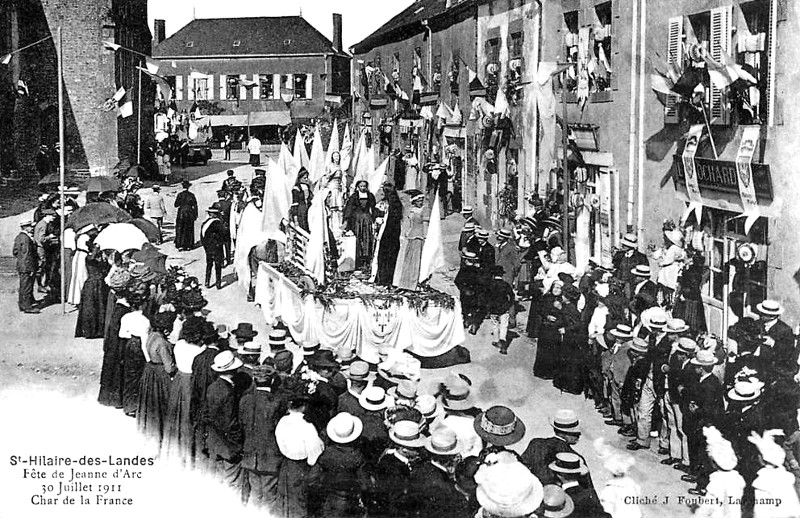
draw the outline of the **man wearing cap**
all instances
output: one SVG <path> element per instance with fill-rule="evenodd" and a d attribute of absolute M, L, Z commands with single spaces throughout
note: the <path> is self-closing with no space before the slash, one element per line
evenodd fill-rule
<path fill-rule="evenodd" d="M 472 223 L 475 227 L 479 227 L 479 223 L 474 216 L 474 210 L 472 206 L 466 205 L 462 208 L 461 213 L 465 222 L 465 227 L 468 223 Z"/>
<path fill-rule="evenodd" d="M 622 387 L 630 365 L 630 360 L 627 353 L 632 335 L 631 327 L 624 324 L 618 324 L 614 328 L 607 331 L 602 337 L 598 337 L 597 341 L 601 346 L 606 345 L 607 349 L 601 353 L 601 368 L 608 395 L 611 411 L 611 419 L 605 423 L 621 427 L 631 425 L 629 416 L 622 412 L 620 395 Z"/>
<path fill-rule="evenodd" d="M 232 259 L 231 246 L 231 230 L 230 225 L 232 205 L 232 193 L 226 189 L 217 190 L 218 199 L 216 203 L 220 211 L 219 217 L 225 231 L 225 237 L 223 241 L 224 255 L 224 261 L 223 266 L 226 264 L 231 264 Z"/>
<path fill-rule="evenodd" d="M 484 294 L 486 298 L 485 309 L 492 321 L 493 325 L 492 335 L 496 340 L 491 344 L 499 349 L 500 354 L 507 355 L 508 345 L 507 335 L 509 326 L 510 314 L 515 304 L 515 296 L 512 286 L 504 279 L 504 266 L 496 265 L 492 267 L 492 273 L 493 277 L 487 285 L 487 289 Z"/>
<path fill-rule="evenodd" d="M 768 428 L 767 412 L 773 409 L 768 409 L 762 402 L 762 386 L 761 382 L 745 381 L 737 381 L 727 393 L 727 405 L 725 421 L 728 427 L 730 440 L 740 460 L 740 467 L 739 472 L 748 484 L 752 483 L 761 467 L 758 449 L 749 439 L 753 432 L 760 435 Z"/>
<path fill-rule="evenodd" d="M 463 313 L 468 330 L 472 335 L 476 334 L 482 318 L 481 310 L 482 306 L 481 296 L 486 294 L 486 290 L 487 280 L 482 273 L 478 266 L 478 255 L 468 249 L 462 252 L 462 263 L 458 273 L 454 279 L 454 284 L 459 290 Z"/>
<path fill-rule="evenodd" d="M 239 418 L 238 398 L 234 386 L 234 374 L 242 365 L 242 361 L 230 351 L 221 351 L 216 356 L 211 368 L 220 375 L 208 388 L 202 412 L 202 417 L 207 435 L 207 446 L 210 459 L 214 466 L 214 474 L 229 487 L 239 494 L 242 490 L 244 482 L 241 466 L 243 439 L 241 422 Z"/>
<path fill-rule="evenodd" d="M 368 506 L 368 516 L 410 517 L 419 515 L 423 509 L 419 497 L 413 490 L 411 484 L 415 472 L 423 463 L 421 452 L 426 441 L 421 432 L 419 423 L 406 420 L 396 421 L 388 433 L 393 444 L 382 453 L 375 465 Z"/>
<path fill-rule="evenodd" d="M 33 230 L 33 221 L 28 219 L 23 219 L 20 223 L 20 233 L 16 236 L 13 247 L 13 256 L 16 257 L 16 269 L 19 277 L 18 300 L 18 307 L 21 312 L 26 313 L 39 313 L 39 310 L 34 307 L 36 301 L 34 297 L 34 282 L 39 263 L 39 259 L 36 248 L 36 244 L 33 239 L 31 234 Z"/>
<path fill-rule="evenodd" d="M 211 287 L 210 280 L 213 267 L 216 278 L 216 288 L 221 290 L 221 282 L 223 262 L 226 258 L 224 252 L 224 244 L 228 237 L 227 232 L 220 218 L 220 209 L 218 203 L 214 203 L 206 210 L 209 216 L 207 220 L 201 225 L 201 240 L 204 250 L 206 258 L 205 283 L 206 289 Z"/>
<path fill-rule="evenodd" d="M 232 170 L 228 170 L 226 173 L 226 179 L 222 181 L 221 190 L 233 193 L 237 190 L 233 187 L 240 181 L 235 177 L 235 172 Z"/>
<path fill-rule="evenodd" d="M 622 411 L 631 415 L 633 421 L 631 426 L 622 428 L 617 432 L 621 435 L 634 438 L 638 436 L 639 422 L 638 410 L 643 388 L 651 368 L 651 357 L 647 356 L 648 348 L 648 342 L 641 337 L 633 337 L 627 352 L 630 363 L 622 388 L 621 397 Z M 638 445 L 635 438 L 628 446 Z M 647 430 L 648 438 L 650 430 Z"/>
<path fill-rule="evenodd" d="M 475 224 L 472 222 L 466 222 L 463 227 L 460 234 L 458 249 L 460 253 L 471 247 L 475 247 L 477 245 L 474 243 L 475 237 Z"/>
<path fill-rule="evenodd" d="M 762 343 L 755 353 L 768 371 L 775 377 L 790 378 L 796 374 L 798 353 L 795 347 L 795 338 L 791 327 L 779 318 L 784 310 L 782 305 L 776 301 L 767 299 L 756 305 L 756 310 L 763 325 Z"/>
<path fill-rule="evenodd" d="M 496 259 L 494 246 L 490 244 L 488 240 L 489 236 L 488 230 L 480 228 L 476 230 L 476 242 L 477 246 L 475 250 L 478 257 L 478 265 L 482 273 L 488 278 L 491 274 L 491 268 L 495 265 Z"/>
<path fill-rule="evenodd" d="M 318 461 L 321 472 L 318 490 L 323 514 L 327 516 L 348 517 L 363 517 L 365 511 L 362 501 L 362 490 L 368 487 L 369 481 L 367 470 L 368 466 L 357 442 L 363 432 L 363 424 L 358 417 L 345 412 L 339 412 L 327 425 L 326 432 L 329 442 Z"/>
<path fill-rule="evenodd" d="M 162 233 L 163 220 L 166 213 L 165 201 L 161 193 L 161 189 L 159 185 L 156 184 L 152 186 L 152 192 L 146 195 L 145 196 L 143 201 L 144 205 L 144 216 L 149 220 L 156 224 L 159 232 L 159 237 L 158 244 L 161 244 L 163 236 Z"/>
<path fill-rule="evenodd" d="M 568 453 L 577 454 L 572 447 L 579 442 L 581 435 L 581 427 L 577 414 L 571 410 L 559 410 L 550 418 L 550 423 L 554 431 L 554 436 L 547 438 L 533 438 L 521 456 L 522 463 L 529 468 L 534 475 L 544 484 L 557 483 L 556 477 L 553 472 L 549 469 L 549 465 L 555 461 L 557 453 Z M 587 474 L 587 483 L 589 487 L 593 487 L 591 479 Z"/>
<path fill-rule="evenodd" d="M 194 194 L 190 192 L 191 183 L 188 181 L 183 181 L 182 186 L 184 190 L 178 193 L 175 200 L 174 205 L 177 209 L 175 228 L 175 246 L 180 251 L 190 251 L 194 246 L 194 223 L 198 216 L 198 207 L 196 198 Z"/>
<path fill-rule="evenodd" d="M 252 369 L 253 384 L 243 394 L 239 403 L 239 417 L 243 430 L 242 466 L 249 490 L 249 498 L 244 498 L 244 503 L 249 503 L 258 509 L 273 512 L 277 494 L 278 475 L 283 458 L 278 447 L 275 436 L 275 428 L 279 418 L 285 413 L 287 403 L 276 390 L 281 382 L 271 365 L 261 365 Z"/>
<path fill-rule="evenodd" d="M 574 511 L 570 514 L 575 517 L 612 518 L 609 514 L 605 512 L 594 488 L 590 485 L 586 485 L 588 478 L 589 471 L 583 459 L 577 454 L 565 452 L 556 454 L 555 460 L 549 464 L 549 469 L 554 473 L 559 485 L 571 499 L 574 505 Z"/>
<path fill-rule="evenodd" d="M 667 365 L 667 390 L 665 396 L 665 404 L 670 435 L 670 456 L 660 462 L 666 465 L 675 465 L 677 469 L 688 470 L 690 463 L 688 442 L 684 429 L 684 412 L 686 411 L 685 396 L 687 386 L 691 383 L 691 376 L 688 366 L 697 349 L 696 341 L 686 337 L 679 337 L 674 346 Z"/>
<path fill-rule="evenodd" d="M 352 363 L 346 374 L 347 382 L 347 389 L 343 394 L 339 395 L 338 400 L 337 408 L 339 412 L 345 412 L 359 417 L 363 410 L 359 402 L 359 398 L 368 385 L 370 377 L 369 366 L 365 361 L 357 360 Z"/>
<path fill-rule="evenodd" d="M 519 251 L 517 245 L 512 238 L 513 236 L 511 230 L 503 228 L 497 231 L 496 264 L 503 267 L 504 271 L 503 278 L 513 289 L 516 285 L 517 277 L 520 271 L 521 265 Z M 513 303 L 509 311 L 509 326 L 513 328 L 516 327 L 516 303 Z"/>
<path fill-rule="evenodd" d="M 458 518 L 470 515 L 466 513 L 467 502 L 456 489 L 453 483 L 453 478 L 455 467 L 463 448 L 459 442 L 456 433 L 445 426 L 434 429 L 432 434 L 425 439 L 424 447 L 430 455 L 414 470 L 410 484 L 412 493 L 417 495 L 425 515 L 446 518 Z"/>
<path fill-rule="evenodd" d="M 631 283 L 635 281 L 631 272 L 636 266 L 649 264 L 647 256 L 638 250 L 638 241 L 636 235 L 632 233 L 628 233 L 623 236 L 620 242 L 622 249 L 616 252 L 613 257 L 612 263 L 616 271 L 615 276 L 624 283 L 626 296 L 629 300 L 632 296 L 633 291 Z"/>

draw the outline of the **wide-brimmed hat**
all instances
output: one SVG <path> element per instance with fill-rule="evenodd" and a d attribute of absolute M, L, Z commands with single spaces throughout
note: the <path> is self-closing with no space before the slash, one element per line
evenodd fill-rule
<path fill-rule="evenodd" d="M 558 473 L 571 474 L 577 474 L 584 475 L 588 473 L 588 468 L 585 464 L 580 456 L 574 453 L 566 452 L 556 454 L 555 461 L 551 462 L 548 466 L 550 470 Z"/>
<path fill-rule="evenodd" d="M 237 327 L 232 333 L 237 339 L 244 340 L 250 339 L 258 335 L 258 331 L 254 330 L 252 323 L 244 322 L 240 322 Z"/>
<path fill-rule="evenodd" d="M 473 422 L 473 426 L 476 432 L 484 441 L 497 446 L 509 446 L 521 440 L 525 433 L 526 429 L 525 425 L 509 407 L 498 405 L 492 407 L 476 416 Z"/>
<path fill-rule="evenodd" d="M 445 426 L 442 426 L 435 429 L 425 442 L 424 447 L 431 453 L 437 455 L 458 455 L 464 451 L 464 446 L 458 439 L 457 434 L 451 429 Z"/>
<path fill-rule="evenodd" d="M 676 350 L 688 354 L 693 354 L 697 351 L 698 347 L 696 342 L 690 338 L 686 337 L 681 337 L 676 344 Z"/>
<path fill-rule="evenodd" d="M 282 329 L 273 329 L 268 336 L 268 344 L 272 352 L 276 352 L 280 350 L 286 350 L 287 334 L 286 330 Z"/>
<path fill-rule="evenodd" d="M 240 355 L 260 355 L 262 351 L 262 345 L 258 343 L 252 341 L 248 341 L 235 346 L 235 347 Z"/>
<path fill-rule="evenodd" d="M 631 269 L 631 274 L 638 277 L 651 278 L 651 268 L 647 265 L 638 265 Z"/>
<path fill-rule="evenodd" d="M 633 333 L 631 327 L 627 325 L 623 324 L 619 324 L 615 326 L 615 328 L 610 330 L 609 332 L 611 335 L 621 339 L 626 339 L 631 338 Z"/>
<path fill-rule="evenodd" d="M 484 511 L 494 517 L 507 518 L 526 516 L 534 512 L 541 504 L 543 497 L 543 488 L 539 480 L 521 462 L 501 462 L 489 465 L 481 465 L 474 477 L 477 484 L 476 495 L 479 504 Z"/>
<path fill-rule="evenodd" d="M 636 235 L 632 233 L 626 233 L 620 241 L 620 245 L 628 247 L 636 249 L 638 246 L 638 240 Z"/>
<path fill-rule="evenodd" d="M 735 401 L 743 401 L 741 402 L 753 401 L 757 399 L 761 396 L 761 388 L 758 384 L 746 381 L 737 381 L 734 385 L 727 393 L 728 399 Z"/>
<path fill-rule="evenodd" d="M 683 235 L 679 229 L 675 228 L 675 229 L 668 230 L 664 232 L 665 235 L 669 241 L 678 246 L 681 247 L 683 246 Z"/>
<path fill-rule="evenodd" d="M 390 398 L 388 398 L 384 389 L 376 386 L 369 386 L 359 395 L 359 403 L 364 409 L 372 411 L 379 411 L 392 406 L 393 402 Z"/>
<path fill-rule="evenodd" d="M 543 500 L 541 506 L 541 515 L 544 518 L 564 518 L 571 515 L 575 508 L 574 500 L 558 485 L 550 484 L 543 487 Z"/>
<path fill-rule="evenodd" d="M 565 409 L 560 409 L 550 419 L 550 424 L 555 431 L 574 434 L 581 434 L 581 429 L 580 422 L 577 414 L 573 410 Z"/>
<path fill-rule="evenodd" d="M 648 352 L 649 346 L 648 342 L 644 339 L 640 337 L 634 337 L 631 342 L 630 349 L 632 351 L 644 354 Z"/>
<path fill-rule="evenodd" d="M 392 441 L 399 445 L 411 448 L 416 448 L 423 447 L 427 441 L 421 434 L 420 423 L 409 420 L 401 420 L 394 423 L 389 432 L 389 436 Z"/>
<path fill-rule="evenodd" d="M 784 312 L 784 308 L 780 303 L 774 300 L 768 299 L 756 305 L 756 309 L 759 314 L 765 316 L 780 316 Z"/>
<path fill-rule="evenodd" d="M 334 442 L 341 444 L 346 444 L 354 441 L 360 436 L 363 430 L 363 423 L 360 418 L 346 412 L 342 412 L 333 417 L 328 423 L 326 429 L 328 437 Z"/>
<path fill-rule="evenodd" d="M 512 234 L 510 230 L 503 228 L 496 232 L 496 236 L 499 238 L 506 239 L 506 240 L 511 238 Z"/>
<path fill-rule="evenodd" d="M 242 360 L 235 356 L 230 350 L 219 352 L 215 357 L 211 367 L 214 372 L 226 372 L 235 370 L 242 366 L 243 364 Z"/>
<path fill-rule="evenodd" d="M 471 392 L 471 387 L 469 383 L 460 376 L 452 374 L 447 377 L 443 383 L 444 392 L 440 395 L 443 407 L 450 410 L 466 410 L 474 407 L 474 397 Z"/>
<path fill-rule="evenodd" d="M 209 213 L 219 214 L 221 211 L 220 206 L 218 202 L 215 202 L 205 210 Z"/>
<path fill-rule="evenodd" d="M 320 349 L 319 351 L 307 358 L 307 363 L 314 368 L 326 368 L 326 369 L 339 367 L 339 365 L 335 358 L 333 351 L 326 349 Z"/>
<path fill-rule="evenodd" d="M 370 373 L 369 364 L 364 361 L 359 360 L 352 362 L 345 376 L 350 379 L 356 381 L 367 381 L 370 377 Z"/>
<path fill-rule="evenodd" d="M 387 390 L 387 394 L 393 398 L 397 399 L 400 398 L 408 400 L 416 400 L 418 386 L 414 381 L 408 380 L 402 380 L 398 385 L 391 387 Z"/>
<path fill-rule="evenodd" d="M 668 320 L 664 329 L 665 333 L 676 334 L 685 332 L 690 329 L 684 320 L 675 318 Z"/>
<path fill-rule="evenodd" d="M 706 366 L 711 366 L 715 365 L 719 363 L 717 358 L 712 350 L 702 349 L 697 351 L 694 358 L 691 359 L 691 363 L 695 365 Z"/>
<path fill-rule="evenodd" d="M 418 397 L 416 406 L 425 419 L 430 420 L 434 419 L 442 415 L 442 410 L 434 396 L 429 394 L 423 394 Z"/>
<path fill-rule="evenodd" d="M 132 277 L 129 271 L 124 269 L 117 269 L 110 275 L 107 283 L 111 289 L 118 290 L 126 287 L 131 281 Z"/>

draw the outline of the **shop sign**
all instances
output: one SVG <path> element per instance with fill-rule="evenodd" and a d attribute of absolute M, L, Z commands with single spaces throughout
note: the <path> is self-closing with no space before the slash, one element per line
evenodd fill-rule
<path fill-rule="evenodd" d="M 743 131 L 742 139 L 737 153 L 736 160 L 738 187 L 746 219 L 744 230 L 747 234 L 752 225 L 759 217 L 759 208 L 753 183 L 752 164 L 752 160 L 760 133 L 760 127 L 745 127 Z"/>
<path fill-rule="evenodd" d="M 733 161 L 728 161 L 699 157 L 694 157 L 694 171 L 700 188 L 706 190 L 736 194 L 740 195 L 737 164 Z M 769 164 L 750 163 L 750 178 L 757 198 L 769 201 L 773 200 L 773 190 Z M 677 184 L 685 185 L 685 178 L 686 172 L 684 167 L 682 154 L 674 154 L 673 179 Z"/>
<path fill-rule="evenodd" d="M 691 126 L 686 142 L 683 153 L 684 178 L 690 202 L 688 209 L 689 212 L 694 211 L 698 222 L 702 221 L 702 198 L 695 168 L 695 158 L 696 152 L 703 130 L 703 125 L 697 125 Z"/>

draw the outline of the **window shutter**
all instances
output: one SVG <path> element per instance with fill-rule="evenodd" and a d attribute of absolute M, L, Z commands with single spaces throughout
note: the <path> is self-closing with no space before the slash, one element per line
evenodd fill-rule
<path fill-rule="evenodd" d="M 175 78 L 175 96 L 176 100 L 183 100 L 183 76 L 177 75 Z"/>
<path fill-rule="evenodd" d="M 722 57 L 723 53 L 729 55 L 731 44 L 731 31 L 732 5 L 711 9 L 710 26 L 710 34 L 709 51 L 713 59 L 719 62 L 724 62 Z M 710 86 L 710 110 L 711 124 L 716 125 L 728 125 L 730 122 L 730 109 L 722 91 L 712 84 Z"/>
<path fill-rule="evenodd" d="M 196 80 L 190 76 L 188 76 L 187 79 L 187 100 L 194 100 L 195 98 L 195 94 Z"/>
<path fill-rule="evenodd" d="M 253 97 L 254 100 L 259 100 L 260 98 L 260 84 L 259 75 L 254 73 L 252 81 L 256 83 L 254 87 L 252 87 Z"/>
<path fill-rule="evenodd" d="M 240 78 L 239 91 L 239 96 L 240 100 L 246 100 L 247 98 L 247 90 L 248 89 L 244 88 L 243 83 L 246 79 L 246 75 L 242 74 L 238 77 Z"/>
<path fill-rule="evenodd" d="M 272 94 L 273 99 L 280 99 L 281 76 L 280 74 L 274 74 L 273 77 L 273 96 Z"/>
<path fill-rule="evenodd" d="M 213 74 L 209 74 L 206 85 L 206 99 L 210 101 L 214 99 L 214 76 Z"/>
<path fill-rule="evenodd" d="M 227 75 L 219 75 L 219 100 L 227 100 Z"/>
<path fill-rule="evenodd" d="M 782 113 L 776 113 L 775 78 L 776 69 L 775 65 L 776 55 L 776 44 L 777 22 L 779 18 L 778 7 L 779 0 L 771 0 L 770 4 L 769 21 L 769 38 L 767 50 L 768 54 L 767 67 L 768 65 L 766 90 L 767 102 L 767 125 L 772 126 L 776 124 L 776 115 L 780 116 Z M 777 122 L 782 125 L 782 119 Z"/>
<path fill-rule="evenodd" d="M 306 98 L 308 99 L 313 99 L 312 82 L 313 74 L 307 74 L 306 77 Z"/>
<path fill-rule="evenodd" d="M 669 19 L 668 24 L 668 39 L 667 60 L 670 65 L 674 63 L 681 67 L 683 60 L 683 48 L 682 44 L 683 26 L 684 16 L 677 16 Z M 672 95 L 668 95 L 665 110 L 665 124 L 676 124 L 679 122 L 677 101 L 677 97 Z"/>

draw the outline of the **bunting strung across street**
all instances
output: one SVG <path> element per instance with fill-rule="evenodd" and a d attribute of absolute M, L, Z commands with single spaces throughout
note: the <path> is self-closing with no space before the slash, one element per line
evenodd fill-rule
<path fill-rule="evenodd" d="M 687 134 L 686 141 L 682 155 L 687 192 L 690 203 L 684 216 L 684 220 L 693 210 L 699 223 L 702 221 L 702 210 L 703 202 L 696 171 L 695 164 L 695 155 L 703 132 L 704 124 L 692 125 Z"/>
<path fill-rule="evenodd" d="M 756 150 L 760 134 L 760 126 L 748 126 L 743 129 L 741 142 L 736 157 L 736 165 L 738 186 L 744 214 L 746 218 L 744 231 L 747 234 L 755 221 L 759 218 L 760 214 L 757 198 L 756 197 L 751 165 L 753 156 Z"/>

